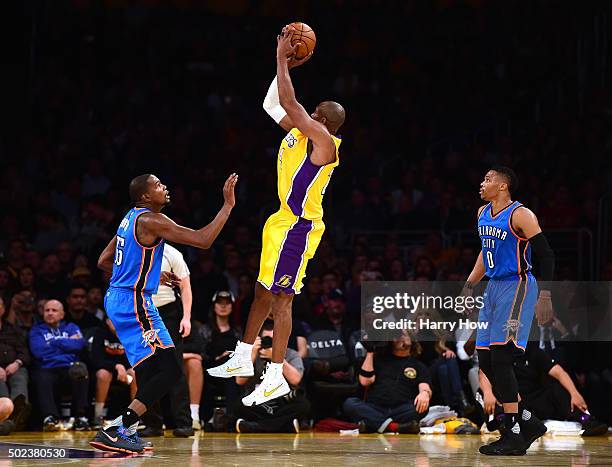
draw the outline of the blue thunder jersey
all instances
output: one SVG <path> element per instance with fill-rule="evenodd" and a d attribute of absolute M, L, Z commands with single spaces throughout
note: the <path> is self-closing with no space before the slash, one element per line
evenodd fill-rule
<path fill-rule="evenodd" d="M 125 216 L 118 227 L 116 235 L 116 248 L 110 287 L 131 290 L 150 295 L 157 293 L 160 278 L 164 244 L 163 240 L 151 247 L 141 246 L 136 237 L 136 223 L 139 216 L 151 210 L 145 208 L 132 208 Z"/>
<path fill-rule="evenodd" d="M 484 266 L 488 277 L 492 279 L 505 279 L 530 274 L 531 267 L 531 248 L 528 240 L 519 236 L 512 228 L 511 223 L 512 214 L 521 204 L 515 201 L 494 216 L 492 212 L 492 204 L 490 203 L 484 208 L 478 219 L 478 230 L 481 241 Z"/>

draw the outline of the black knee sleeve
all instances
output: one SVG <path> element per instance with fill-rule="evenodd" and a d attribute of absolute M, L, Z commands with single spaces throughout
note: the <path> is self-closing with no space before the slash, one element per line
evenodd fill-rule
<path fill-rule="evenodd" d="M 164 396 L 182 375 L 182 369 L 178 362 L 178 359 L 174 348 L 156 349 L 155 354 L 150 357 L 135 368 L 138 388 L 137 393 L 135 398 L 144 404 L 149 407 Z"/>
<path fill-rule="evenodd" d="M 494 377 L 494 388 L 496 396 L 501 403 L 507 403 L 518 402 L 518 385 L 514 371 L 513 363 L 514 359 L 514 347 L 509 345 L 495 345 L 491 347 L 491 364 Z"/>
<path fill-rule="evenodd" d="M 478 363 L 479 367 L 487 377 L 492 385 L 494 385 L 494 377 L 493 370 L 491 364 L 491 351 L 488 349 L 477 349 Z"/>

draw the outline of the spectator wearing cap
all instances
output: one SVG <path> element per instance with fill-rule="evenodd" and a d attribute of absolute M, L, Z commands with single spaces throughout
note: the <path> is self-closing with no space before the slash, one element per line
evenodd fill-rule
<path fill-rule="evenodd" d="M 152 299 L 169 332 L 175 347 L 175 352 L 178 360 L 183 362 L 183 338 L 189 336 L 191 331 L 192 289 L 191 290 L 190 272 L 181 252 L 167 242 L 164 247 L 161 270 L 163 275 L 157 293 L 153 295 Z M 165 403 L 169 401 L 174 422 L 176 426 L 173 431 L 173 435 L 179 437 L 186 437 L 194 435 L 193 422 L 193 414 L 190 409 L 189 398 L 189 390 L 186 377 L 183 372 L 169 393 L 161 402 Z M 148 410 L 144 418 L 147 428 L 141 436 L 163 436 L 162 426 L 163 422 L 159 409 L 159 404 L 155 404 L 153 409 Z"/>
<path fill-rule="evenodd" d="M 85 416 L 88 397 L 88 389 L 87 372 L 84 365 L 79 361 L 79 355 L 86 344 L 81 331 L 76 324 L 63 321 L 64 315 L 64 309 L 62 303 L 53 299 L 47 301 L 44 308 L 43 322 L 34 326 L 29 335 L 30 350 L 34 358 L 33 380 L 36 388 L 37 403 L 43 416 L 43 430 L 48 431 L 56 431 L 59 427 L 59 410 L 55 399 L 61 386 L 69 381 L 72 392 L 72 414 L 76 417 L 75 428 L 79 430 L 87 429 L 89 425 Z"/>
<path fill-rule="evenodd" d="M 212 304 L 209 315 L 208 322 L 198 329 L 201 338 L 202 352 L 202 365 L 204 369 L 217 366 L 225 362 L 231 353 L 228 349 L 234 349 L 237 342 L 242 338 L 242 331 L 237 325 L 233 324 L 231 317 L 235 303 L 234 295 L 228 290 L 220 290 L 213 295 Z M 210 377 L 204 371 L 205 383 L 203 398 L 206 420 L 212 413 L 214 401 L 220 397 L 228 401 L 236 399 L 240 394 L 240 389 L 233 379 L 222 379 Z M 191 368 L 187 367 L 187 372 L 191 374 Z"/>
<path fill-rule="evenodd" d="M 16 294 L 12 297 L 6 320 L 10 323 L 16 326 L 26 333 L 36 324 L 41 321 L 39 316 L 36 312 L 36 303 L 34 295 L 27 289 Z"/>
<path fill-rule="evenodd" d="M 74 284 L 80 285 L 87 290 L 91 287 L 91 281 L 92 275 L 90 269 L 84 266 L 80 266 L 75 268 L 72 272 L 71 277 Z"/>
<path fill-rule="evenodd" d="M 323 313 L 313 322 L 313 330 L 334 330 L 340 335 L 345 348 L 349 348 L 348 344 L 352 333 L 358 328 L 346 313 L 346 300 L 344 294 L 340 289 L 336 288 L 331 290 L 323 299 L 324 308 Z"/>
<path fill-rule="evenodd" d="M 0 297 L 0 434 L 7 435 L 17 427 L 22 429 L 29 413 L 28 392 L 28 374 L 25 365 L 29 363 L 29 354 L 25 334 L 16 326 L 6 321 L 6 311 L 3 299 Z"/>

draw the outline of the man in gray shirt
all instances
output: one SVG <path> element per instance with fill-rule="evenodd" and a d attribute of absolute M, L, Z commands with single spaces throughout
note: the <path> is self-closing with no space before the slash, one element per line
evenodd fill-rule
<path fill-rule="evenodd" d="M 303 379 L 304 367 L 303 361 L 298 352 L 287 347 L 283 364 L 283 375 L 292 390 L 285 396 L 254 406 L 245 406 L 240 402 L 235 405 L 234 412 L 238 418 L 235 425 L 237 433 L 275 432 L 299 432 L 299 420 L 307 417 L 310 411 L 310 404 L 298 387 Z M 254 377 L 236 377 L 237 384 L 245 387 L 246 393 L 251 393 L 261 381 L 262 377 L 271 360 L 272 350 L 273 322 L 267 321 L 263 326 L 259 336 L 255 341 L 251 356 L 254 366 Z"/>

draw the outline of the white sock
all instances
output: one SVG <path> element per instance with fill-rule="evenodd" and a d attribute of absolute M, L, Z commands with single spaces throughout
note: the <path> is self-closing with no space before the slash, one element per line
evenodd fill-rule
<path fill-rule="evenodd" d="M 198 404 L 190 404 L 190 406 L 191 416 L 194 421 L 199 421 L 199 409 L 200 405 Z"/>
<path fill-rule="evenodd" d="M 241 357 L 250 360 L 253 346 L 253 344 L 249 344 L 242 342 L 239 341 L 237 345 L 236 350 L 235 352 Z"/>
<path fill-rule="evenodd" d="M 94 414 L 95 418 L 97 418 L 103 416 L 104 407 L 105 403 L 103 402 L 95 402 L 94 407 Z"/>
<path fill-rule="evenodd" d="M 283 370 L 283 363 L 278 363 L 270 362 L 268 370 L 271 374 L 271 376 L 273 376 L 276 378 L 282 376 Z"/>
<path fill-rule="evenodd" d="M 115 419 L 108 423 L 107 426 L 122 426 L 122 414 Z"/>

